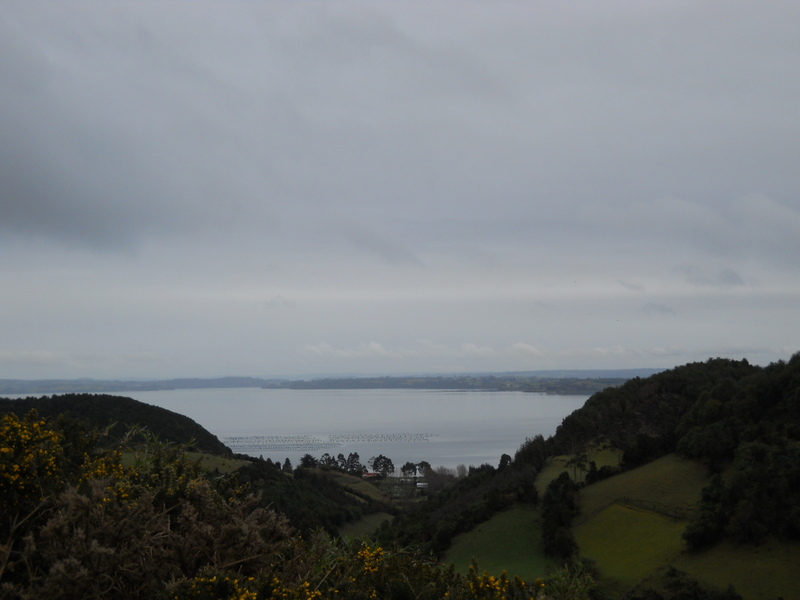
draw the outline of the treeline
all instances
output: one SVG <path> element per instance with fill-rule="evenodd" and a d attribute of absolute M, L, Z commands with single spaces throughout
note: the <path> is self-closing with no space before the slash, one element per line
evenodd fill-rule
<path fill-rule="evenodd" d="M 375 473 L 385 477 L 395 473 L 395 466 L 391 459 L 381 454 L 368 459 L 367 464 L 362 464 L 359 452 L 350 452 L 346 458 L 342 452 L 335 456 L 325 453 L 318 459 L 309 454 L 305 454 L 300 460 L 299 466 L 303 468 L 319 468 L 325 470 L 337 470 L 357 477 L 361 477 L 371 470 Z M 402 467 L 403 473 L 412 476 L 416 474 L 419 465 L 409 462 Z M 283 468 L 290 465 L 288 457 Z M 421 462 L 419 466 L 428 465 Z"/>

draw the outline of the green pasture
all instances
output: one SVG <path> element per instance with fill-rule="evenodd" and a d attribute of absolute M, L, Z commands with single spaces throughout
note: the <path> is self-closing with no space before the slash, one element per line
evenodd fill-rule
<path fill-rule="evenodd" d="M 528 505 L 516 505 L 510 509 L 497 514 L 489 520 L 479 525 L 471 531 L 457 536 L 443 558 L 443 562 L 454 564 L 457 571 L 466 573 L 474 557 L 477 561 L 479 569 L 498 576 L 505 570 L 511 578 L 516 575 L 526 580 L 531 580 L 545 575 L 548 566 L 553 566 L 552 561 L 544 556 L 542 546 L 540 522 L 540 511 Z"/>
<path fill-rule="evenodd" d="M 580 494 L 581 513 L 574 522 L 573 531 L 583 557 L 594 560 L 602 575 L 601 588 L 613 597 L 670 564 L 684 549 L 681 536 L 694 512 L 708 478 L 705 468 L 695 462 L 686 460 L 674 455 L 668 455 L 645 465 L 583 488 Z"/>
<path fill-rule="evenodd" d="M 367 515 L 355 522 L 345 524 L 338 529 L 338 532 L 341 537 L 359 538 L 368 537 L 375 533 L 377 529 L 381 526 L 384 521 L 391 521 L 394 517 L 388 513 L 382 512 Z"/>
<path fill-rule="evenodd" d="M 333 480 L 344 487 L 349 488 L 374 500 L 385 503 L 388 501 L 387 497 L 373 484 L 358 477 L 334 470 L 318 470 L 318 473 L 323 475 Z"/>
<path fill-rule="evenodd" d="M 225 474 L 230 473 L 250 463 L 245 460 L 227 458 L 215 455 L 195 452 L 187 452 L 187 459 L 194 461 L 198 461 L 201 468 L 208 472 L 215 472 L 215 470 L 221 474 Z"/>
<path fill-rule="evenodd" d="M 707 551 L 696 553 L 684 553 L 673 562 L 676 568 L 686 572 L 703 582 L 725 590 L 731 583 L 744 600 L 754 600 L 782 598 L 786 600 L 800 600 L 800 542 L 787 543 L 771 540 L 756 546 L 727 543 L 720 544 Z"/>
<path fill-rule="evenodd" d="M 608 592 L 622 592 L 671 562 L 683 550 L 682 535 L 686 522 L 670 518 L 652 511 L 620 504 L 610 504 L 590 519 L 572 529 L 580 550 L 581 556 L 593 560 L 602 575 L 601 588 Z"/>
<path fill-rule="evenodd" d="M 615 502 L 647 509 L 670 516 L 686 520 L 691 518 L 700 499 L 702 489 L 707 485 L 708 475 L 704 467 L 696 462 L 687 460 L 671 454 L 640 467 L 614 476 L 581 489 L 581 513 L 575 523 L 580 523 L 605 507 Z"/>
<path fill-rule="evenodd" d="M 620 452 L 604 444 L 589 448 L 587 455 L 587 461 L 584 469 L 575 469 L 569 464 L 574 455 L 558 455 L 550 458 L 545 466 L 537 477 L 535 485 L 540 495 L 543 494 L 550 482 L 557 478 L 563 472 L 567 472 L 572 477 L 577 476 L 577 481 L 582 481 L 588 469 L 588 463 L 594 461 L 598 470 L 604 466 L 617 467 L 620 463 Z"/>
<path fill-rule="evenodd" d="M 217 472 L 221 474 L 227 474 L 235 471 L 245 465 L 250 464 L 245 460 L 227 458 L 217 455 L 198 452 L 185 452 L 186 456 L 189 461 L 198 462 L 201 469 L 210 473 Z M 122 453 L 121 462 L 123 466 L 130 467 L 134 465 L 136 461 L 136 453 L 132 451 L 127 451 Z"/>

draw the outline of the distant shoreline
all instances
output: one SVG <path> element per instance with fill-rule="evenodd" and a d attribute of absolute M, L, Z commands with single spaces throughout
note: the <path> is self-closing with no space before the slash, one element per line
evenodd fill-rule
<path fill-rule="evenodd" d="M 244 377 L 190 378 L 155 380 L 44 379 L 38 380 L 0 379 L 0 394 L 112 393 L 143 391 L 163 391 L 183 389 L 239 388 L 290 389 L 306 390 L 317 389 L 437 389 L 499 391 L 523 391 L 564 395 L 590 393 L 620 385 L 629 379 L 649 376 L 663 369 L 626 369 L 622 370 L 574 370 L 540 371 L 488 374 L 373 376 L 325 377 L 299 380 Z"/>

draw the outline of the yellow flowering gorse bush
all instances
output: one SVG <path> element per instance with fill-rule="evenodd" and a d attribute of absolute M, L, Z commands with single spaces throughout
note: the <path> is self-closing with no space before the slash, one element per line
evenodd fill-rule
<path fill-rule="evenodd" d="M 33 413 L 21 421 L 15 414 L 4 414 L 0 419 L 0 498 L 3 504 L 13 505 L 28 500 L 42 500 L 46 489 L 58 471 L 62 452 L 60 435 L 49 427 Z"/>

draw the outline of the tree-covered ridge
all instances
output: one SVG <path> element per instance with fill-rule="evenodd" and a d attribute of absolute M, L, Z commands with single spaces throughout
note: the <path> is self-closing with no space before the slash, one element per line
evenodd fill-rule
<path fill-rule="evenodd" d="M 230 450 L 213 434 L 188 417 L 163 408 L 154 406 L 129 398 L 104 394 L 65 394 L 54 396 L 31 397 L 11 400 L 0 398 L 0 413 L 11 412 L 20 417 L 35 409 L 42 417 L 54 419 L 61 415 L 83 422 L 89 429 L 106 430 L 110 439 L 120 439 L 130 427 L 135 425 L 146 429 L 163 440 L 181 444 L 191 444 L 201 451 L 217 454 L 230 454 Z"/>
<path fill-rule="evenodd" d="M 635 378 L 616 388 L 608 388 L 591 396 L 583 407 L 565 418 L 553 437 L 553 452 L 566 453 L 590 442 L 605 439 L 624 452 L 626 463 L 630 466 L 676 450 L 678 438 L 691 423 L 692 417 L 688 413 L 702 397 L 724 380 L 736 389 L 743 380 L 760 372 L 761 368 L 750 365 L 746 360 L 711 359 L 703 363 L 692 363 L 653 375 L 645 379 Z"/>
<path fill-rule="evenodd" d="M 559 454 L 581 455 L 583 449 L 599 442 L 608 442 L 622 452 L 624 468 L 631 468 L 672 452 L 700 461 L 717 474 L 703 496 L 700 518 L 687 530 L 685 538 L 691 548 L 709 545 L 727 536 L 741 542 L 758 541 L 769 535 L 800 540 L 800 353 L 787 360 L 764 367 L 753 366 L 746 361 L 719 359 L 685 365 L 644 379 L 634 379 L 617 388 L 610 388 L 592 396 L 583 407 L 566 417 L 553 438 L 528 440 L 516 454 L 515 463 L 527 463 L 541 469 L 543 456 Z"/>

